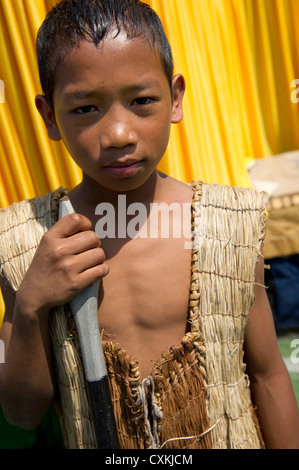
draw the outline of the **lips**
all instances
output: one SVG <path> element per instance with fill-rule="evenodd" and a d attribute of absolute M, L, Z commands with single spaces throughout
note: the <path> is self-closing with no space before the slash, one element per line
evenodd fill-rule
<path fill-rule="evenodd" d="M 138 160 L 126 159 L 128 160 L 119 160 L 115 161 L 108 165 L 105 166 L 109 168 L 111 167 L 113 168 L 124 167 L 128 167 L 139 162 Z"/>
<path fill-rule="evenodd" d="M 130 176 L 136 172 L 141 165 L 142 167 L 143 161 L 128 159 L 129 160 L 120 161 L 122 160 L 112 162 L 111 164 L 105 166 L 104 169 L 110 174 L 117 177 L 123 177 Z"/>

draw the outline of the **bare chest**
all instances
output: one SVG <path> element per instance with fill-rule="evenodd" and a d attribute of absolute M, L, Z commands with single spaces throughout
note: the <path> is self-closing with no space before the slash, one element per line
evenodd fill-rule
<path fill-rule="evenodd" d="M 186 331 L 187 326 L 190 283 L 191 261 L 190 249 L 186 249 L 183 239 L 173 239 L 141 240 L 137 238 L 123 245 L 113 256 L 109 256 L 109 247 L 106 243 L 107 256 L 110 272 L 102 281 L 99 293 L 99 318 L 100 328 L 104 331 L 103 340 L 119 343 L 139 362 L 142 375 L 148 375 L 153 364 L 170 346 L 179 344 Z"/>

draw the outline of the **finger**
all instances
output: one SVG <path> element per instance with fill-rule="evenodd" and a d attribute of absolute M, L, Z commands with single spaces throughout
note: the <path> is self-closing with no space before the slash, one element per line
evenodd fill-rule
<path fill-rule="evenodd" d="M 101 264 L 97 265 L 87 269 L 78 275 L 78 280 L 80 283 L 81 289 L 83 290 L 94 282 L 100 280 L 109 274 L 109 267 L 106 262 Z"/>
<path fill-rule="evenodd" d="M 104 263 L 106 259 L 104 251 L 100 248 L 96 248 L 84 252 L 84 253 L 77 254 L 73 260 L 74 264 L 74 269 L 79 273 L 81 273 L 90 268 L 100 265 Z"/>
<path fill-rule="evenodd" d="M 95 232 L 91 230 L 81 232 L 77 233 L 71 236 L 66 240 L 68 252 L 72 254 L 78 254 L 94 248 L 98 248 L 101 246 L 101 242 L 99 238 Z"/>
<path fill-rule="evenodd" d="M 92 224 L 90 220 L 86 217 L 81 214 L 73 213 L 75 214 L 69 214 L 63 217 L 59 220 L 56 223 L 51 229 L 51 233 L 55 235 L 60 238 L 66 238 L 77 233 L 81 231 L 91 230 Z"/>

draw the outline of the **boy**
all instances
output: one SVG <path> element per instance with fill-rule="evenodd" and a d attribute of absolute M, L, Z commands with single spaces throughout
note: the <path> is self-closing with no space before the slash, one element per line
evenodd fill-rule
<path fill-rule="evenodd" d="M 182 75 L 173 76 L 171 51 L 158 18 L 145 4 L 137 0 L 64 0 L 49 13 L 39 33 L 37 44 L 40 75 L 44 94 L 36 97 L 36 105 L 53 140 L 63 140 L 72 157 L 84 172 L 82 182 L 67 194 L 76 212 L 57 221 L 55 204 L 61 195 L 57 193 L 19 204 L 1 212 L 2 240 L 8 244 L 5 253 L 1 253 L 2 286 L 7 310 L 0 335 L 6 346 L 6 362 L 0 369 L 0 401 L 9 422 L 27 428 L 34 428 L 59 392 L 66 443 L 70 447 L 93 447 L 94 441 L 85 388 L 81 378 L 80 348 L 67 303 L 95 280 L 101 280 L 98 313 L 109 376 L 111 393 L 121 447 L 130 448 L 299 447 L 299 425 L 298 410 L 288 374 L 279 353 L 272 318 L 263 285 L 263 262 L 259 255 L 264 233 L 264 196 L 251 191 L 199 184 L 186 185 L 158 172 L 156 168 L 167 147 L 171 123 L 180 123 L 185 85 Z M 192 251 L 186 247 L 191 238 L 185 233 L 179 237 L 151 236 L 150 226 L 144 224 L 143 236 L 130 237 L 124 229 L 132 220 L 132 213 L 118 214 L 119 195 L 125 196 L 127 208 L 137 203 L 146 207 L 149 221 L 154 204 L 163 204 L 162 218 L 170 215 L 166 207 L 189 208 L 193 240 Z M 103 202 L 116 209 L 116 236 L 99 239 L 95 231 L 98 219 L 95 208 Z M 257 408 L 258 424 L 251 404 L 247 372 L 250 378 L 252 401 Z M 177 220 L 175 214 L 168 218 L 169 224 L 181 223 L 182 209 Z M 243 363 L 243 342 L 247 371 Z M 49 212 L 56 223 L 51 227 Z M 19 219 L 10 221 L 16 212 Z"/>

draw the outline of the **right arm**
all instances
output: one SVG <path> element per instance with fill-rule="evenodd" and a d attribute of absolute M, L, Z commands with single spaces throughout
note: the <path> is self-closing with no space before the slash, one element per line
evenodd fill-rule
<path fill-rule="evenodd" d="M 2 281 L 1 285 L 5 306 L 5 314 L 0 334 L 5 346 L 5 363 L 0 365 L 0 402 L 7 421 L 14 425 L 29 429 L 36 428 L 52 401 L 55 391 L 55 381 L 52 367 L 50 339 L 48 325 L 52 308 L 67 303 L 93 282 L 107 275 L 109 269 L 105 263 L 105 256 L 97 236 L 91 229 L 91 222 L 86 218 L 76 213 L 63 218 L 54 225 L 43 237 L 32 262 L 16 294 Z"/>
<path fill-rule="evenodd" d="M 1 286 L 5 305 L 5 313 L 0 336 L 5 346 L 5 363 L 0 365 L 0 400 L 6 420 L 11 424 L 28 429 L 35 429 L 52 401 L 54 393 L 54 384 L 50 354 L 49 336 L 47 329 L 48 311 L 41 315 L 22 304 L 22 300 L 13 292 L 11 288 L 2 282 Z"/>

